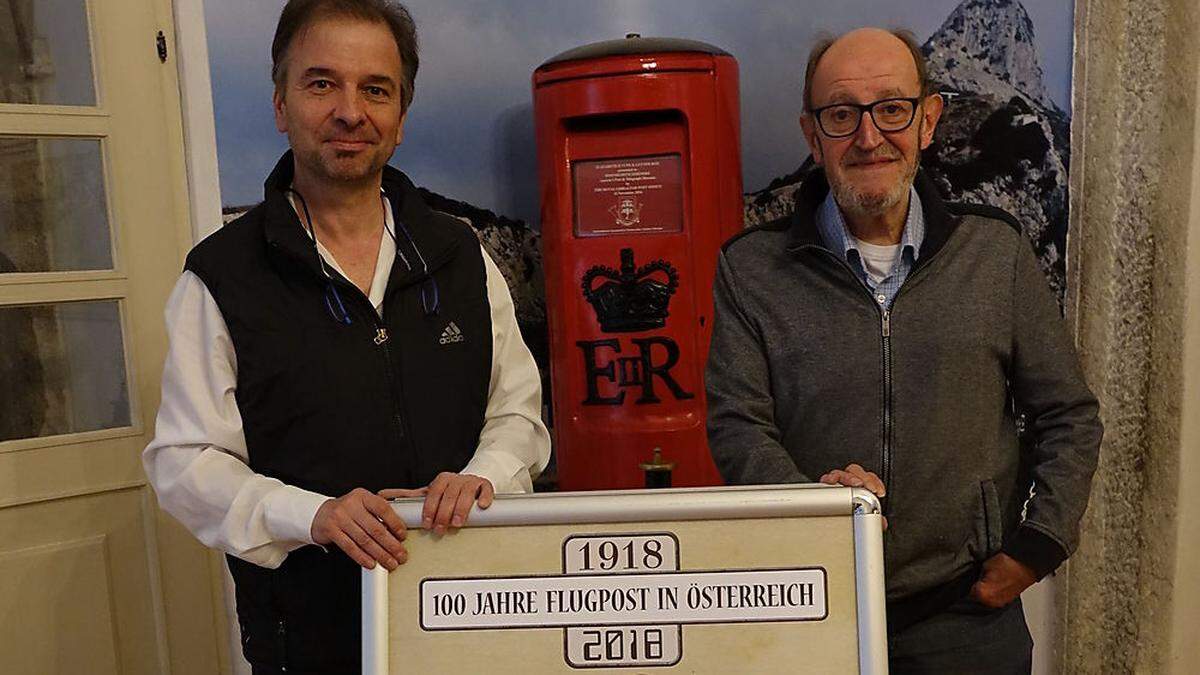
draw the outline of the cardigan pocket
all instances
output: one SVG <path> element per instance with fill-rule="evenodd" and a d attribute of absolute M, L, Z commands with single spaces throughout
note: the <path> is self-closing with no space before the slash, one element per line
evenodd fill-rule
<path fill-rule="evenodd" d="M 988 479 L 980 482 L 979 508 L 977 512 L 975 525 L 977 548 L 981 555 L 981 559 L 985 559 L 993 555 L 1001 550 L 1003 537 L 1003 524 L 1000 512 L 999 498 L 994 481 Z"/>

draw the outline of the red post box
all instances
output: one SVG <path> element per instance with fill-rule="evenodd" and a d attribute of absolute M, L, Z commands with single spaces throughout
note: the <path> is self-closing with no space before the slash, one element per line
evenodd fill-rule
<path fill-rule="evenodd" d="M 542 201 L 542 232 L 559 486 L 568 490 L 642 487 L 647 478 L 644 466 L 673 466 L 669 482 L 677 487 L 721 484 L 706 443 L 703 370 L 711 335 L 713 278 L 720 244 L 743 228 L 737 62 L 728 52 L 697 41 L 631 36 L 625 39 L 598 43 L 568 51 L 542 64 L 532 75 Z"/>

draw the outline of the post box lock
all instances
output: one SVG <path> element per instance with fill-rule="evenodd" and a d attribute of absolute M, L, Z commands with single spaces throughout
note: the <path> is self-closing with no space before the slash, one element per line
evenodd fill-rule
<path fill-rule="evenodd" d="M 667 462 L 663 460 L 661 448 L 656 447 L 653 451 L 652 461 L 640 463 L 639 468 L 645 473 L 645 487 L 651 489 L 672 487 L 672 472 L 676 466 L 674 462 Z"/>

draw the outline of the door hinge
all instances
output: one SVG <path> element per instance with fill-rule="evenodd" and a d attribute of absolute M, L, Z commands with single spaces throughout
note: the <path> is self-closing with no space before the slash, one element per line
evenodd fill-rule
<path fill-rule="evenodd" d="M 165 63 L 168 56 L 166 39 L 164 33 L 161 31 L 157 31 L 156 42 L 158 56 L 161 62 Z"/>

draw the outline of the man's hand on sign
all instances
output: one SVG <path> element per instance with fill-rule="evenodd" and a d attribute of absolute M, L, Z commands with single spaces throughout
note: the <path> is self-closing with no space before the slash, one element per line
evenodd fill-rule
<path fill-rule="evenodd" d="M 475 475 L 442 472 L 429 484 L 422 515 L 422 528 L 444 535 L 448 528 L 460 528 L 466 524 L 472 506 L 477 502 L 481 509 L 486 509 L 492 504 L 494 496 L 494 487 L 489 480 Z"/>
<path fill-rule="evenodd" d="M 839 485 L 851 487 L 865 487 L 878 497 L 883 498 L 886 494 L 886 489 L 880 478 L 872 472 L 865 470 L 860 464 L 852 463 L 843 470 L 834 469 L 821 476 L 819 482 L 830 485 Z M 886 516 L 883 520 L 883 529 L 887 530 L 887 521 Z"/>
<path fill-rule="evenodd" d="M 886 490 L 884 485 L 877 475 L 866 470 L 858 464 L 852 463 L 843 470 L 835 469 L 821 476 L 819 482 L 827 484 L 854 487 L 865 487 L 877 496 L 881 498 L 885 496 Z"/>
<path fill-rule="evenodd" d="M 407 553 L 401 543 L 406 537 L 406 529 L 403 522 L 384 498 L 362 488 L 356 488 L 342 497 L 325 501 L 318 509 L 310 529 L 313 541 L 320 545 L 335 544 L 358 564 L 372 570 L 377 562 L 390 571 L 395 569 L 407 559 Z M 416 493 L 421 491 L 406 491 Z"/>
<path fill-rule="evenodd" d="M 1038 580 L 1030 568 L 1004 553 L 998 553 L 984 562 L 982 576 L 972 587 L 970 593 L 971 597 L 985 606 L 996 608 L 1004 607 L 1013 601 L 1025 590 Z"/>

